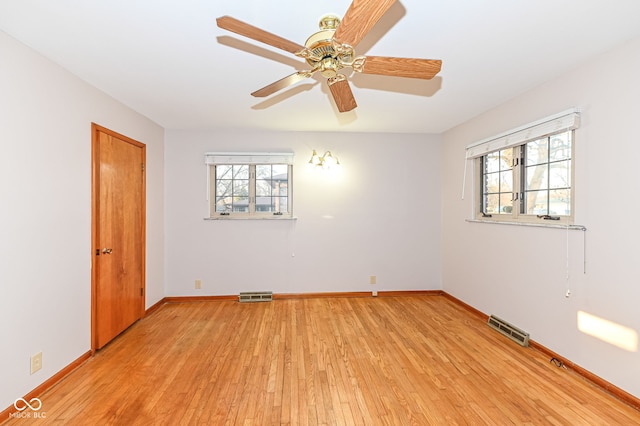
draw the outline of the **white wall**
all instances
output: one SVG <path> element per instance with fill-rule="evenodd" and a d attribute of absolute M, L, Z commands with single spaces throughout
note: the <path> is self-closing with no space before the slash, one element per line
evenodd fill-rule
<path fill-rule="evenodd" d="M 0 363 L 0 412 L 90 349 L 91 227 L 91 121 L 147 144 L 147 229 L 148 233 L 147 268 L 147 307 L 161 299 L 164 292 L 163 247 L 163 129 L 77 78 L 5 34 L 0 32 L 0 189 Z M 30 356 L 38 352 L 43 352 L 43 369 L 30 376 Z"/>
<path fill-rule="evenodd" d="M 532 339 L 640 398 L 640 352 L 624 350 L 577 331 L 577 311 L 584 311 L 640 332 L 640 263 L 638 259 L 640 195 L 640 181 L 634 156 L 640 145 L 638 128 L 640 89 L 640 40 L 635 40 L 585 64 L 581 67 L 445 133 L 443 147 L 443 289 L 485 313 L 498 315 L 531 333 Z M 464 221 L 471 217 L 472 186 L 467 182 L 465 200 L 461 199 L 464 150 L 466 145 L 566 109 L 573 106 L 582 108 L 582 126 L 576 131 L 575 168 L 575 222 L 588 227 L 587 232 L 469 223 Z M 567 287 L 573 292 L 570 298 L 564 298 Z"/>
<path fill-rule="evenodd" d="M 334 292 L 441 289 L 440 226 L 440 136 L 414 135 L 382 135 L 347 133 L 272 133 L 167 131 L 165 152 L 166 216 L 166 295 L 236 295 L 241 291 L 271 291 L 278 293 Z M 286 151 L 295 153 L 294 178 L 294 212 L 298 219 L 294 221 L 205 221 L 208 211 L 204 154 L 208 151 Z M 330 149 L 343 164 L 337 174 L 309 171 L 306 165 L 313 149 L 323 152 Z M 376 287 L 369 284 L 369 275 L 377 275 Z M 203 289 L 195 290 L 195 279 L 202 279 Z"/>

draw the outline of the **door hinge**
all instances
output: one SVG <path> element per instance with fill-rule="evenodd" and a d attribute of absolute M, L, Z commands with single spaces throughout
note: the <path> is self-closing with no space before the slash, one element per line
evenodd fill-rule
<path fill-rule="evenodd" d="M 140 296 L 144 296 L 144 289 L 142 288 L 140 288 Z"/>
<path fill-rule="evenodd" d="M 141 163 L 141 169 L 143 173 L 145 170 L 145 164 L 143 163 Z"/>

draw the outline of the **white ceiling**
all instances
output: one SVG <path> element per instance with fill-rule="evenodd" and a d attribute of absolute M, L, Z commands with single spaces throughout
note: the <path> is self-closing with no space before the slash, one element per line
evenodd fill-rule
<path fill-rule="evenodd" d="M 168 129 L 249 128 L 300 131 L 338 131 L 440 133 L 553 78 L 626 41 L 640 36 L 640 0 L 402 0 L 397 2 L 355 50 L 357 54 L 442 59 L 442 72 L 431 81 L 357 74 L 349 78 L 359 107 L 350 113 L 338 114 L 323 78 L 309 79 L 267 98 L 253 98 L 250 93 L 300 69 L 308 69 L 303 61 L 290 54 L 220 29 L 214 24 L 217 17 L 229 15 L 303 45 L 308 36 L 317 31 L 319 17 L 330 12 L 343 17 L 351 0 L 87 0 L 0 0 L 0 28 L 71 72 Z"/>

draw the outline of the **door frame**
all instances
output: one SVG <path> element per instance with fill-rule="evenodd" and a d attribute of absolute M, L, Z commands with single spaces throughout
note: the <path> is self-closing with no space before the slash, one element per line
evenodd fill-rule
<path fill-rule="evenodd" d="M 140 306 L 140 318 L 144 317 L 146 310 L 146 145 L 140 142 L 92 122 L 91 127 L 92 142 L 91 157 L 91 224 L 91 354 L 95 353 L 98 347 L 97 324 L 97 270 L 95 266 L 96 252 L 99 248 L 100 237 L 99 232 L 100 208 L 100 177 L 99 132 L 104 133 L 142 149 L 142 197 L 141 201 L 142 217 L 141 267 L 142 291 Z"/>

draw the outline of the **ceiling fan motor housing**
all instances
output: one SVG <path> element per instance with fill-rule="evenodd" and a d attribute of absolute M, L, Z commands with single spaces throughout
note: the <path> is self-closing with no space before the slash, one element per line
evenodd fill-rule
<path fill-rule="evenodd" d="M 326 15 L 321 18 L 319 25 L 320 30 L 309 37 L 304 45 L 314 54 L 306 58 L 307 63 L 314 68 L 318 67 L 322 75 L 326 78 L 332 78 L 336 76 L 338 71 L 353 61 L 354 54 L 352 49 L 341 49 L 337 52 L 334 46 L 333 37 L 336 30 L 341 21 L 336 15 Z"/>

